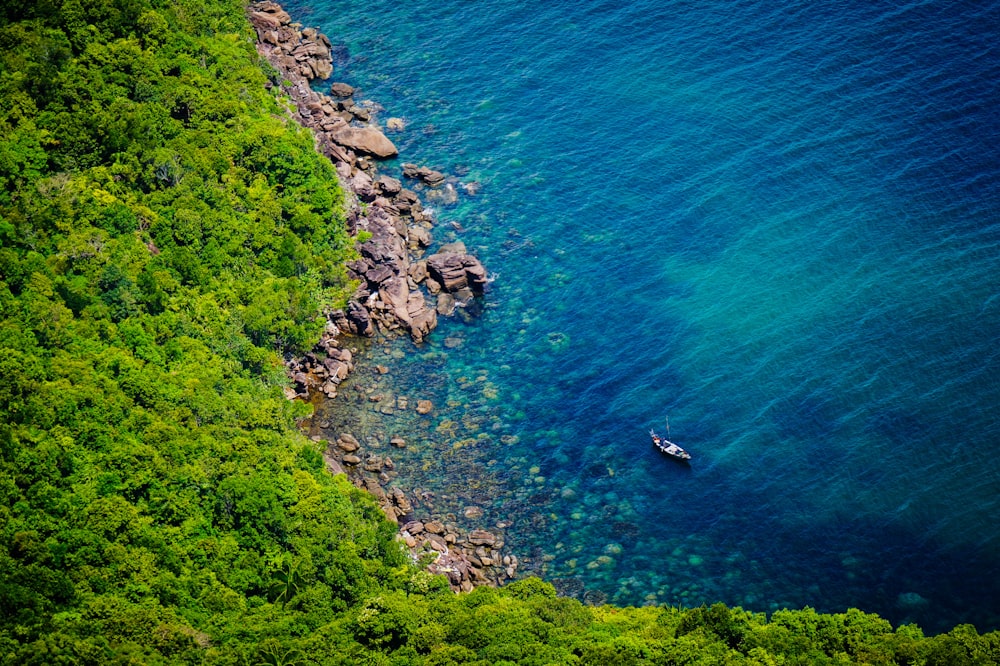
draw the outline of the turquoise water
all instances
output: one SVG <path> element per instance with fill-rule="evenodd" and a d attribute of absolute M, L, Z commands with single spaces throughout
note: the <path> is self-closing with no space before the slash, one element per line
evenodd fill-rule
<path fill-rule="evenodd" d="M 390 365 L 391 393 L 435 400 L 435 413 L 421 420 L 410 410 L 341 417 L 373 437 L 406 431 L 412 446 L 393 455 L 401 469 L 398 485 L 435 491 L 435 511 L 458 514 L 470 503 L 485 508 L 485 523 L 501 523 L 526 569 L 591 602 L 696 604 L 720 601 L 761 611 L 808 605 L 827 612 L 854 606 L 934 631 L 970 621 L 981 629 L 1000 628 L 1000 279 L 1000 56 L 996 44 L 998 2 L 834 3 L 552 2 L 455 3 L 315 0 L 289 7 L 306 24 L 321 26 L 338 49 L 335 74 L 408 126 L 393 137 L 403 157 L 482 184 L 479 193 L 436 208 L 436 240 L 463 240 L 497 277 L 480 306 L 443 326 L 419 349 L 404 340 L 374 348 L 371 361 Z M 669 414 L 674 439 L 695 455 L 688 469 L 653 451 L 647 434 Z M 361 372 L 358 383 L 382 381 Z M 399 160 L 384 167 L 398 176 Z"/>

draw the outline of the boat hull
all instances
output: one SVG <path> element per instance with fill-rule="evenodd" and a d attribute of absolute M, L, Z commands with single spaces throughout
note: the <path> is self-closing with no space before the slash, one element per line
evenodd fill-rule
<path fill-rule="evenodd" d="M 663 453 L 675 460 L 682 462 L 687 462 L 691 460 L 691 455 L 681 447 L 666 439 L 657 435 L 654 431 L 650 431 L 652 441 L 655 447 Z"/>

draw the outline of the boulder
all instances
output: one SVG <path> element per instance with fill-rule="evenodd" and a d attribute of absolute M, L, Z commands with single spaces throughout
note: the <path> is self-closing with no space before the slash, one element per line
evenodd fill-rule
<path fill-rule="evenodd" d="M 419 521 L 411 521 L 402 526 L 402 529 L 408 532 L 413 535 L 418 535 L 424 532 L 424 524 Z"/>
<path fill-rule="evenodd" d="M 369 202 L 375 199 L 376 195 L 375 186 L 371 177 L 363 171 L 358 171 L 351 179 L 348 184 L 349 188 L 363 200 Z"/>
<path fill-rule="evenodd" d="M 379 289 L 379 299 L 398 321 L 409 327 L 412 319 L 409 313 L 410 292 L 406 281 L 396 276 L 382 283 Z"/>
<path fill-rule="evenodd" d="M 323 453 L 323 457 L 326 469 L 331 475 L 335 476 L 339 474 L 346 474 L 343 468 L 333 455 L 332 451 L 332 447 L 327 447 L 326 451 Z"/>
<path fill-rule="evenodd" d="M 332 96 L 340 98 L 349 98 L 355 93 L 355 89 L 347 83 L 340 82 L 332 83 L 329 91 Z"/>
<path fill-rule="evenodd" d="M 376 498 L 379 502 L 383 502 L 387 500 L 387 495 L 383 488 L 379 484 L 376 479 L 366 476 L 364 479 L 364 486 L 367 491 Z"/>
<path fill-rule="evenodd" d="M 445 533 L 445 528 L 443 524 L 439 521 L 430 521 L 424 524 L 424 528 L 428 533 L 433 534 L 441 535 Z"/>
<path fill-rule="evenodd" d="M 391 278 L 395 275 L 392 269 L 388 266 L 380 265 L 364 272 L 364 277 L 369 283 L 374 288 Z"/>
<path fill-rule="evenodd" d="M 405 516 L 413 513 L 413 509 L 412 505 L 401 489 L 395 487 L 391 489 L 392 499 L 400 514 Z M 423 525 L 419 523 L 415 523 L 419 526 L 419 531 L 423 531 Z"/>
<path fill-rule="evenodd" d="M 410 330 L 411 336 L 418 343 L 425 338 L 437 325 L 437 310 L 424 307 L 412 317 Z"/>
<path fill-rule="evenodd" d="M 281 17 L 270 13 L 253 11 L 250 15 L 250 21 L 259 31 L 276 31 L 281 27 L 282 23 Z M 277 40 L 276 32 L 274 40 Z"/>
<path fill-rule="evenodd" d="M 445 181 L 446 177 L 443 173 L 429 168 L 411 163 L 402 164 L 404 177 L 419 180 L 431 187 L 435 187 L 441 184 Z"/>
<path fill-rule="evenodd" d="M 380 175 L 376 182 L 378 187 L 382 193 L 389 197 L 392 197 L 401 193 L 402 189 L 401 180 L 384 175 Z"/>
<path fill-rule="evenodd" d="M 419 207 L 419 199 L 417 195 L 414 191 L 403 188 L 393 200 L 393 204 L 402 214 L 410 214 Z"/>
<path fill-rule="evenodd" d="M 351 453 L 356 451 L 359 449 L 359 445 L 355 442 L 350 442 L 342 440 L 338 440 L 337 443 L 338 448 L 347 453 Z"/>
<path fill-rule="evenodd" d="M 392 142 L 380 131 L 373 127 L 358 128 L 354 127 L 345 127 L 332 134 L 332 138 L 337 144 L 356 151 L 381 158 L 388 158 L 397 155 L 398 151 Z"/>
<path fill-rule="evenodd" d="M 455 297 L 450 294 L 442 292 L 437 295 L 437 300 L 436 311 L 443 316 L 451 316 L 455 311 L 457 303 Z"/>
<path fill-rule="evenodd" d="M 441 284 L 443 291 L 454 293 L 466 288 L 470 288 L 476 293 L 482 293 L 487 283 L 487 277 L 485 269 L 477 258 L 467 254 L 439 253 L 427 258 L 427 266 L 430 277 Z"/>
<path fill-rule="evenodd" d="M 424 261 L 418 261 L 410 264 L 408 271 L 409 277 L 413 280 L 415 284 L 419 284 L 425 280 L 428 276 L 426 262 Z"/>
<path fill-rule="evenodd" d="M 332 74 L 333 70 L 332 62 L 325 59 L 315 59 L 308 61 L 313 74 L 312 78 L 325 79 L 329 78 Z"/>
<path fill-rule="evenodd" d="M 348 330 L 359 335 L 372 336 L 376 332 L 368 311 L 360 302 L 353 300 L 348 303 L 348 310 L 346 314 L 348 325 Z"/>
<path fill-rule="evenodd" d="M 432 241 L 432 236 L 428 230 L 421 226 L 413 226 L 408 229 L 408 244 L 410 248 L 414 250 L 428 247 Z"/>

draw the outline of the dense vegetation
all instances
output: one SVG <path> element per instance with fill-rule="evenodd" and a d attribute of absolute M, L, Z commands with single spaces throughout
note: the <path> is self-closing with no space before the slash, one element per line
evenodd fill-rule
<path fill-rule="evenodd" d="M 369 497 L 324 472 L 320 451 L 294 429 L 305 407 L 284 400 L 281 355 L 304 351 L 320 335 L 323 309 L 336 306 L 350 289 L 343 267 L 354 248 L 344 228 L 342 196 L 330 164 L 316 154 L 310 136 L 288 121 L 281 99 L 265 85 L 271 73 L 256 57 L 238 0 L 6 0 L 0 27 L 0 602 L 0 662 L 7 664 L 291 664 L 382 663 L 777 664 L 820 663 L 983 664 L 1000 662 L 1000 633 L 981 635 L 967 625 L 935 638 L 855 610 L 835 615 L 783 610 L 768 617 L 718 605 L 700 609 L 590 607 L 556 596 L 551 587 L 536 580 L 454 596 L 443 581 L 416 568 L 396 545 L 393 529 Z"/>

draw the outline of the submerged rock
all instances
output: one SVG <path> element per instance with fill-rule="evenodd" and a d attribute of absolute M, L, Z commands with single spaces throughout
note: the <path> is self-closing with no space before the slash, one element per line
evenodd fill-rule
<path fill-rule="evenodd" d="M 474 545 L 493 546 L 496 544 L 497 540 L 495 535 L 485 530 L 478 529 L 471 531 L 468 537 L 469 541 Z"/>

